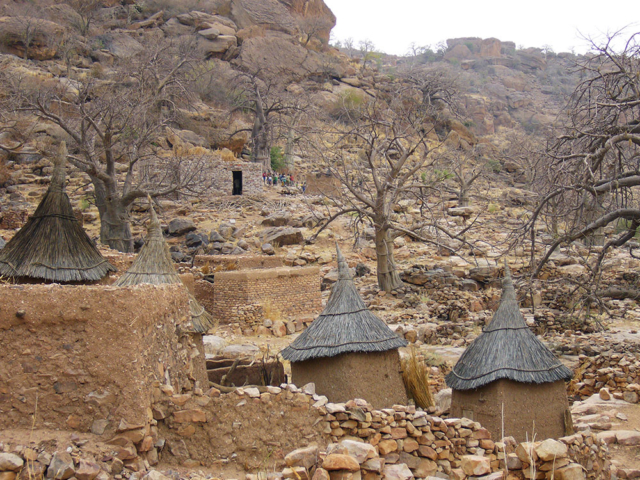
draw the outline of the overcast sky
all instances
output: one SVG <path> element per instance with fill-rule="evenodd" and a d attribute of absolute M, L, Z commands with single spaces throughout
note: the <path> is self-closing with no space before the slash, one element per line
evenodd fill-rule
<path fill-rule="evenodd" d="M 555 52 L 570 51 L 574 47 L 577 54 L 587 51 L 586 43 L 579 35 L 598 36 L 629 26 L 628 32 L 640 31 L 640 0 L 553 0 L 541 0 L 526 2 L 499 0 L 462 0 L 452 1 L 438 0 L 324 0 L 337 17 L 337 24 L 333 31 L 334 40 L 340 40 L 351 37 L 357 42 L 366 39 L 372 40 L 378 50 L 391 54 L 402 55 L 407 53 L 409 45 L 414 42 L 418 45 L 433 45 L 448 38 L 466 37 L 497 38 L 503 41 L 514 41 L 518 47 L 538 47 L 550 44 Z"/>

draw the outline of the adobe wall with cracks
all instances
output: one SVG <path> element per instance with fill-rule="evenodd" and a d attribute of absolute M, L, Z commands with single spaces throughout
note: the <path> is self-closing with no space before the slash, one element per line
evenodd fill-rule
<path fill-rule="evenodd" d="M 149 432 L 153 388 L 161 386 L 171 392 L 181 392 L 208 385 L 206 375 L 201 336 L 188 332 L 188 295 L 183 285 L 121 287 L 101 286 L 64 286 L 56 284 L 30 284 L 26 285 L 0 285 L 0 373 L 0 430 L 15 428 L 31 428 L 35 413 L 35 427 L 86 432 L 96 430 L 112 434 L 120 427 L 138 426 L 145 434 Z"/>

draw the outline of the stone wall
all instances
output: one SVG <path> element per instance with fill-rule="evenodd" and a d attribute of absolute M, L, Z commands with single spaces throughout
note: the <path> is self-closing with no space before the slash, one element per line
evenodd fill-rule
<path fill-rule="evenodd" d="M 263 188 L 262 171 L 262 164 L 242 162 L 233 163 L 220 161 L 213 164 L 210 171 L 211 183 L 212 184 L 210 192 L 215 195 L 232 195 L 233 191 L 233 171 L 242 171 L 242 195 L 256 195 L 261 193 Z"/>
<path fill-rule="evenodd" d="M 253 469 L 296 468 L 302 456 L 286 454 L 299 447 L 315 448 L 314 460 L 295 473 L 285 470 L 284 478 L 311 478 L 314 469 L 324 464 L 327 453 L 339 453 L 334 444 L 347 439 L 363 442 L 370 453 L 361 458 L 355 468 L 366 473 L 382 474 L 385 468 L 404 469 L 417 478 L 446 475 L 457 480 L 509 470 L 512 479 L 531 478 L 531 465 L 546 475 L 553 471 L 556 479 L 608 479 L 610 474 L 607 445 L 590 432 L 584 432 L 559 439 L 519 444 L 510 436 L 502 442 L 493 442 L 489 432 L 478 423 L 464 418 L 446 419 L 430 415 L 412 406 L 397 405 L 392 408 L 377 410 L 363 400 L 354 400 L 344 403 L 328 403 L 327 398 L 314 393 L 314 387 L 312 383 L 301 389 L 292 384 L 279 387 L 246 388 L 224 395 L 212 388 L 203 398 L 194 396 L 185 403 L 176 404 L 170 396 L 163 395 L 154 409 L 162 412 L 157 431 L 169 446 L 164 460 L 170 463 L 183 463 L 188 459 L 207 465 L 234 461 Z M 190 423 L 189 435 L 180 434 Z"/>
<path fill-rule="evenodd" d="M 321 311 L 321 297 L 320 284 L 321 280 L 318 267 L 303 267 L 299 268 L 279 268 L 259 270 L 233 271 L 218 272 L 215 274 L 213 312 L 214 317 L 222 323 L 226 324 L 238 322 L 242 319 L 241 310 L 246 311 L 246 305 L 262 305 L 265 314 L 287 318 L 313 317 Z M 246 327 L 252 327 L 259 319 L 247 319 Z M 251 314 L 256 313 L 256 309 L 249 309 Z"/>
<path fill-rule="evenodd" d="M 221 265 L 234 264 L 237 270 L 268 268 L 277 268 L 283 266 L 283 257 L 278 255 L 271 256 L 263 255 L 198 255 L 195 259 L 194 265 L 199 268 L 207 266 L 212 272 L 217 267 Z"/>
<path fill-rule="evenodd" d="M 186 289 L 182 286 L 155 286 L 147 285 L 132 287 L 35 285 L 0 285 L 0 343 L 3 347 L 0 351 L 0 431 L 9 428 L 31 428 L 34 414 L 36 428 L 43 427 L 84 432 L 93 431 L 113 432 L 126 425 L 149 431 L 149 410 L 152 403 L 154 386 L 173 392 L 180 392 L 204 386 L 206 374 L 200 336 L 185 331 L 189 309 Z"/>

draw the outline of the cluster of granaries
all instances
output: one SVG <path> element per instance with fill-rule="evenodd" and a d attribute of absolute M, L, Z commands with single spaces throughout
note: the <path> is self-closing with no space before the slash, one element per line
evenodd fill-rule
<path fill-rule="evenodd" d="M 520 441 L 534 429 L 539 438 L 557 438 L 572 432 L 566 422 L 568 407 L 565 382 L 573 375 L 529 329 L 519 309 L 513 284 L 506 265 L 501 303 L 492 320 L 481 335 L 468 347 L 446 380 L 453 391 L 451 415 L 477 421 L 493 432 L 505 431 Z M 324 311 L 292 344 L 281 352 L 283 358 L 291 362 L 292 380 L 297 384 L 315 383 L 319 392 L 335 403 L 353 398 L 365 398 L 377 408 L 408 403 L 400 371 L 399 348 L 406 346 L 406 341 L 398 336 L 366 307 L 353 282 L 345 259 L 338 248 L 337 253 L 339 276 Z M 74 216 L 70 202 L 65 192 L 65 151 L 63 146 L 57 158 L 50 186 L 33 215 L 0 252 L 0 275 L 17 279 L 35 279 L 56 282 L 96 282 L 115 269 L 104 259 Z M 145 245 L 129 270 L 115 284 L 123 286 L 145 283 L 158 284 L 180 282 L 163 237 L 158 220 L 151 207 L 151 219 Z M 196 331 L 205 332 L 212 326 L 211 317 L 193 298 L 191 302 L 192 323 Z"/>

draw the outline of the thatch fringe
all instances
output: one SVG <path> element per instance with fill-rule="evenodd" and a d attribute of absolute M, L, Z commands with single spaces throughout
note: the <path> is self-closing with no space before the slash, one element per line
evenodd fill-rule
<path fill-rule="evenodd" d="M 128 286 L 142 284 L 151 284 L 158 285 L 183 283 L 175 268 L 167 245 L 162 234 L 161 226 L 150 200 L 150 214 L 151 218 L 147 230 L 147 235 L 144 245 L 132 265 L 113 285 L 118 286 Z M 189 301 L 191 320 L 194 330 L 199 333 L 205 333 L 214 326 L 213 318 L 192 295 L 189 295 Z"/>
<path fill-rule="evenodd" d="M 381 320 L 369 311 L 357 291 L 349 272 L 347 264 L 338 246 L 336 244 L 339 274 L 338 280 L 334 286 L 325 309 L 311 325 L 288 347 L 281 351 L 283 358 L 292 362 L 298 362 L 321 357 L 330 357 L 345 353 L 360 352 L 382 352 L 406 346 L 407 342 L 398 336 Z"/>
<path fill-rule="evenodd" d="M 453 369 L 446 377 L 446 384 L 454 390 L 465 390 L 478 388 L 500 379 L 509 379 L 517 382 L 538 384 L 570 379 L 573 373 L 558 360 L 555 356 L 535 335 L 528 327 L 519 309 L 515 291 L 508 268 L 505 265 L 505 277 L 503 281 L 503 292 L 499 307 L 490 323 L 483 332 L 465 351 Z"/>
<path fill-rule="evenodd" d="M 65 165 L 67 153 L 65 144 L 62 142 L 57 156 L 54 160 L 54 170 L 50 185 L 35 212 L 0 252 L 0 276 L 18 278 L 36 279 L 57 282 L 97 282 L 110 272 L 117 270 L 100 253 L 88 236 L 75 216 L 69 199 L 65 192 Z"/>
<path fill-rule="evenodd" d="M 426 409 L 434 405 L 433 398 L 430 391 L 429 376 L 429 370 L 425 362 L 418 359 L 415 347 L 413 345 L 409 350 L 409 356 L 401 358 L 403 380 L 408 394 L 414 401 L 417 406 Z"/>

